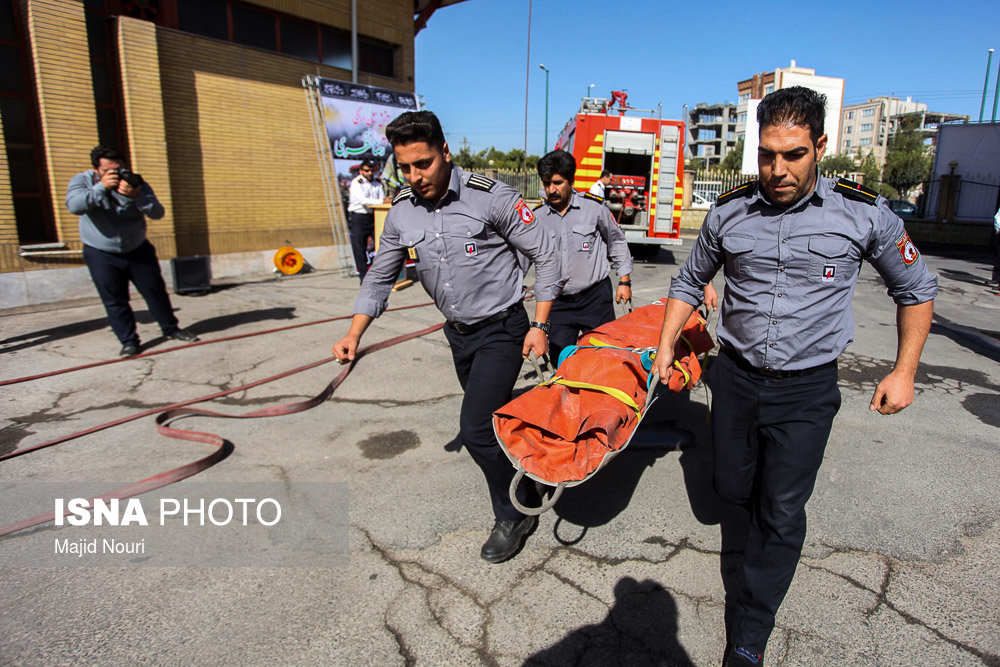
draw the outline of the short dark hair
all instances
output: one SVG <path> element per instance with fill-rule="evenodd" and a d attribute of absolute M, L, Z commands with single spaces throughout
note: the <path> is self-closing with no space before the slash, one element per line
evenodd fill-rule
<path fill-rule="evenodd" d="M 563 150 L 554 150 L 541 157 L 537 164 L 537 171 L 540 177 L 549 178 L 556 173 L 571 182 L 575 180 L 576 162 L 573 156 L 569 153 Z"/>
<path fill-rule="evenodd" d="M 363 168 L 371 168 L 374 170 L 375 166 L 373 162 L 370 160 L 366 159 L 361 162 L 359 166 L 359 170 Z"/>
<path fill-rule="evenodd" d="M 100 161 L 103 158 L 111 161 L 126 162 L 125 158 L 120 151 L 113 147 L 106 145 L 99 145 L 92 150 L 90 156 L 92 165 L 95 169 L 99 167 Z"/>
<path fill-rule="evenodd" d="M 433 112 L 427 111 L 416 111 L 414 112 L 405 112 L 393 120 L 386 127 L 385 133 L 388 140 L 393 147 L 409 144 L 415 142 L 424 142 L 433 147 L 443 149 L 445 142 L 444 134 L 439 120 Z"/>
<path fill-rule="evenodd" d="M 800 125 L 809 127 L 811 138 L 814 144 L 824 133 L 824 120 L 826 108 L 826 96 L 811 89 L 801 86 L 796 86 L 778 90 L 766 95 L 760 103 L 757 110 L 757 118 L 760 130 L 768 126 L 781 125 Z"/>
<path fill-rule="evenodd" d="M 607 176 L 611 176 L 612 172 L 608 170 L 602 170 L 600 178 L 603 178 Z"/>

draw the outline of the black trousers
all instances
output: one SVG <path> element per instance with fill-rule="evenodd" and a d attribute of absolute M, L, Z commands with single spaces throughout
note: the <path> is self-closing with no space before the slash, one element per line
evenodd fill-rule
<path fill-rule="evenodd" d="M 714 444 L 714 485 L 722 500 L 746 507 L 750 514 L 744 561 L 744 587 L 737 600 L 729 639 L 753 651 L 763 651 L 774 625 L 775 615 L 794 576 L 807 529 L 805 506 L 813 490 L 832 424 L 841 402 L 835 362 L 794 377 L 770 378 L 740 366 L 726 354 L 720 354 L 710 369 L 708 381 L 712 391 L 712 428 Z"/>
<path fill-rule="evenodd" d="M 576 343 L 580 334 L 615 319 L 614 302 L 614 292 L 609 278 L 600 281 L 576 294 L 558 297 L 553 303 L 549 319 L 551 326 L 548 338 L 550 347 L 549 356 L 553 363 L 557 363 L 560 354 L 563 349 Z"/>
<path fill-rule="evenodd" d="M 356 267 L 362 281 L 368 270 L 367 241 L 369 237 L 374 237 L 374 214 L 366 214 L 349 212 L 348 229 L 352 253 Z"/>
<path fill-rule="evenodd" d="M 169 335 L 178 329 L 178 321 L 174 314 L 162 275 L 155 250 L 151 243 L 145 241 L 137 249 L 121 254 L 107 252 L 85 245 L 83 247 L 83 256 L 108 316 L 112 330 L 122 344 L 132 343 L 139 344 L 134 315 L 129 302 L 129 282 L 133 283 L 145 301 L 150 312 L 159 325 L 164 335 Z"/>
<path fill-rule="evenodd" d="M 446 325 L 444 331 L 451 348 L 458 379 L 465 393 L 462 403 L 460 418 L 460 438 L 486 478 L 495 518 L 507 520 L 524 518 L 514 507 L 509 498 L 509 485 L 515 474 L 515 469 L 497 442 L 492 425 L 492 413 L 511 399 L 512 391 L 523 362 L 521 351 L 530 323 L 524 308 L 518 308 L 503 320 L 489 324 L 479 330 L 469 334 L 460 334 Z M 539 499 L 532 484 L 526 483 L 519 488 L 518 497 L 523 504 L 537 505 Z"/>

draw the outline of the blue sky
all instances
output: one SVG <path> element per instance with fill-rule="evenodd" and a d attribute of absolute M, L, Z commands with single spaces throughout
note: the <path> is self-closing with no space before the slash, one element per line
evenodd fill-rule
<path fill-rule="evenodd" d="M 978 120 L 988 48 L 999 49 L 994 53 L 985 116 L 991 116 L 997 68 L 1000 64 L 1000 4 L 997 0 L 934 2 L 921 0 L 782 4 L 780 10 L 760 10 L 761 3 L 715 0 L 710 2 L 533 0 L 530 63 L 526 62 L 528 0 L 470 0 L 438 10 L 416 38 L 416 90 L 441 119 L 452 148 L 458 151 L 465 136 L 472 150 L 521 148 L 524 144 L 526 63 L 529 77 L 528 151 L 540 154 L 544 149 L 545 74 L 537 65 L 549 67 L 549 149 L 592 82 L 594 95 L 609 97 L 612 89 L 627 89 L 631 106 L 648 109 L 663 105 L 663 117 L 680 119 L 684 103 L 737 101 L 736 81 L 798 61 L 799 66 L 816 69 L 816 74 L 845 78 L 845 105 L 883 94 L 925 102 L 931 110 L 967 114 Z"/>

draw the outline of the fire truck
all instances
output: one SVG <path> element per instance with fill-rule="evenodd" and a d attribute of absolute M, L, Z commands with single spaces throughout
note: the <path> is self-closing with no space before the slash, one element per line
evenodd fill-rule
<path fill-rule="evenodd" d="M 679 236 L 682 200 L 684 122 L 655 117 L 653 111 L 629 107 L 625 91 L 612 91 L 612 98 L 584 97 L 578 114 L 569 120 L 560 134 L 555 146 L 572 154 L 577 162 L 574 188 L 585 193 L 598 180 L 603 170 L 611 171 L 612 180 L 605 192 L 606 202 L 636 256 L 653 256 L 660 246 L 682 244 Z"/>

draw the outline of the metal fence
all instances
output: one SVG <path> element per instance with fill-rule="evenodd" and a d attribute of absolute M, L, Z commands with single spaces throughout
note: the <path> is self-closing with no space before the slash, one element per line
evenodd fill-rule
<path fill-rule="evenodd" d="M 509 170 L 487 169 L 482 171 L 483 175 L 490 177 L 509 185 L 519 191 L 523 198 L 534 200 L 543 199 L 541 181 L 537 171 L 533 170 L 526 172 L 519 170 Z"/>

